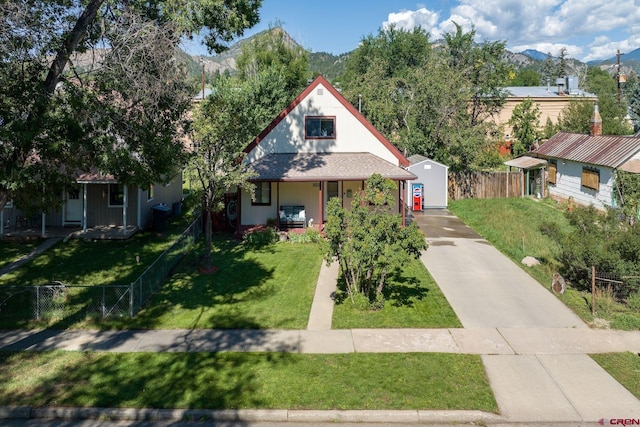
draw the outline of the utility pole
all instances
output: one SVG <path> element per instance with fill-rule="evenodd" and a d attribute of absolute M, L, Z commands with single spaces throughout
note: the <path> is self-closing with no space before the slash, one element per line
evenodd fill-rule
<path fill-rule="evenodd" d="M 620 59 L 621 55 L 619 48 L 617 51 L 617 72 L 616 76 L 617 86 L 617 97 L 618 107 L 622 106 L 621 105 L 621 69 L 620 71 L 621 63 Z"/>

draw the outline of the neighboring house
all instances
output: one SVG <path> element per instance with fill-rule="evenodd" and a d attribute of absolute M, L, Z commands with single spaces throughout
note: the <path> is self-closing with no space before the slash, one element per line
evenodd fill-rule
<path fill-rule="evenodd" d="M 410 165 L 406 169 L 417 176 L 416 180 L 409 181 L 407 188 L 406 201 L 409 208 L 414 211 L 418 211 L 424 209 L 443 208 L 447 208 L 448 204 L 448 167 L 442 164 L 421 155 L 413 155 L 408 158 Z"/>
<path fill-rule="evenodd" d="M 528 155 L 548 161 L 547 183 L 549 195 L 554 198 L 573 201 L 583 205 L 591 205 L 600 209 L 617 205 L 614 184 L 616 171 L 620 170 L 640 174 L 640 136 L 616 136 L 602 135 L 602 122 L 596 105 L 591 121 L 591 134 L 580 134 L 561 132 L 555 135 Z"/>
<path fill-rule="evenodd" d="M 502 109 L 495 118 L 496 124 L 504 126 L 505 136 L 505 140 L 508 141 L 512 138 L 512 131 L 508 123 L 513 113 L 514 108 L 529 97 L 539 109 L 540 113 L 540 126 L 545 127 L 548 118 L 553 124 L 557 124 L 561 113 L 572 101 L 581 100 L 585 100 L 597 102 L 597 96 L 579 89 L 577 76 L 570 76 L 558 80 L 546 86 L 532 87 L 506 87 L 505 89 L 509 94 Z"/>
<path fill-rule="evenodd" d="M 289 106 L 284 109 L 244 151 L 246 155 L 244 160 L 258 175 L 252 179 L 256 186 L 254 201 L 248 192 L 242 191 L 239 196 L 239 226 L 263 225 L 273 221 L 285 229 L 291 226 L 320 226 L 326 219 L 326 204 L 329 199 L 339 196 L 344 207 L 350 208 L 354 195 L 363 189 L 365 180 L 376 172 L 396 182 L 397 188 L 394 210 L 405 215 L 406 180 L 416 179 L 415 175 L 402 168 L 409 166 L 408 160 L 376 129 L 322 76 L 318 76 Z"/>
<path fill-rule="evenodd" d="M 12 231 L 28 228 L 41 229 L 44 236 L 48 227 L 77 227 L 85 231 L 90 228 L 106 226 L 113 227 L 122 227 L 124 235 L 151 225 L 152 218 L 152 207 L 158 204 L 166 204 L 168 209 L 173 209 L 173 204 L 182 201 L 182 175 L 178 174 L 168 185 L 157 184 L 144 188 L 119 184 L 112 176 L 95 173 L 80 173 L 77 177 L 75 186 L 66 190 L 60 195 L 62 204 L 60 208 L 51 210 L 44 214 L 27 217 L 12 204 L 8 204 L 0 213 L 0 236 Z"/>

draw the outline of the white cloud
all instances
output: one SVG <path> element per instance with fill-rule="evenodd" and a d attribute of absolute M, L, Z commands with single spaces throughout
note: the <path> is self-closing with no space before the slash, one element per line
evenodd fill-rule
<path fill-rule="evenodd" d="M 389 13 L 387 21 L 383 22 L 383 28 L 387 28 L 393 24 L 397 27 L 407 30 L 411 30 L 416 27 L 420 27 L 428 31 L 435 27 L 439 19 L 439 14 L 423 7 L 415 11 L 410 11 L 406 10 L 395 13 Z"/>
<path fill-rule="evenodd" d="M 554 54 L 561 48 L 566 48 L 570 56 L 582 60 L 610 57 L 618 49 L 629 51 L 640 47 L 640 0 L 457 0 L 450 10 L 435 12 L 421 6 L 416 11 L 406 10 L 395 13 L 390 13 L 384 26 L 394 23 L 401 28 L 409 29 L 419 25 L 432 35 L 431 40 L 441 38 L 444 33 L 456 30 L 453 22 L 459 23 L 466 32 L 473 27 L 476 32 L 476 41 L 506 41 L 509 50 L 518 51 L 530 48 Z M 602 39 L 604 33 L 608 39 Z"/>

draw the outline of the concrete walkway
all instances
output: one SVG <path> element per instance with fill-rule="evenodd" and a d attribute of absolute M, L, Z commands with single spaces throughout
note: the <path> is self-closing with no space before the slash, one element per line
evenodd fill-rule
<path fill-rule="evenodd" d="M 7 274 L 13 271 L 40 254 L 45 251 L 58 242 L 62 240 L 62 237 L 52 237 L 47 239 L 35 248 L 28 254 L 26 254 L 15 261 L 11 263 L 0 268 L 0 276 Z"/>

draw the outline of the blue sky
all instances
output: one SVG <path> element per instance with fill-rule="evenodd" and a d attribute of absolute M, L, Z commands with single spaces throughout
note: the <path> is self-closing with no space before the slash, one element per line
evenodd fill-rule
<path fill-rule="evenodd" d="M 640 47 L 640 0 L 434 0 L 421 2 L 402 0 L 329 0 L 319 1 L 297 0 L 263 0 L 260 24 L 246 31 L 243 38 L 264 30 L 278 21 L 282 22 L 284 29 L 302 46 L 314 52 L 327 52 L 338 54 L 354 50 L 364 36 L 377 33 L 379 29 L 391 24 L 408 29 L 419 26 L 430 32 L 433 40 L 453 30 L 453 20 L 469 31 L 473 25 L 476 31 L 477 40 L 506 41 L 508 50 L 519 52 L 526 49 L 534 49 L 555 55 L 564 47 L 571 57 L 585 61 L 608 58 L 615 55 L 617 49 L 624 53 Z M 205 50 L 192 44 L 185 48 L 192 54 L 203 54 Z"/>

